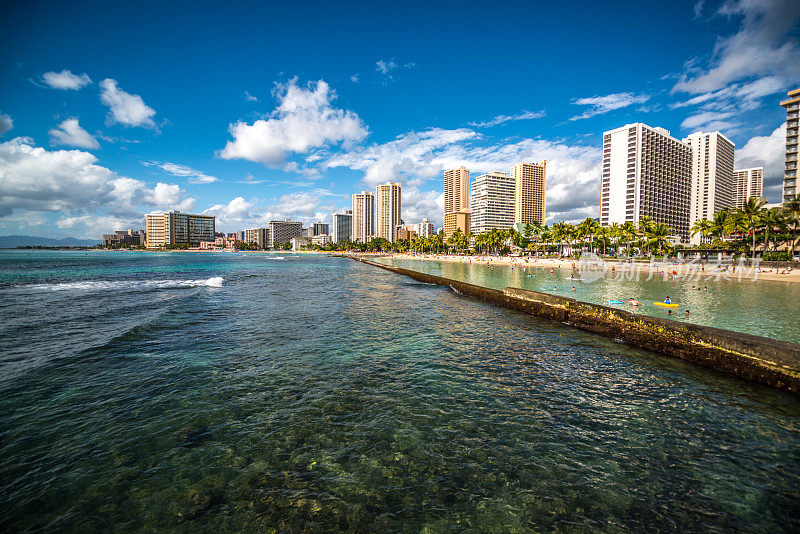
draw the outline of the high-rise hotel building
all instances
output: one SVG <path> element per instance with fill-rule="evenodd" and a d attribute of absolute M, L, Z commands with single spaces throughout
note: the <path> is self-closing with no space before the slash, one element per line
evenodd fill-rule
<path fill-rule="evenodd" d="M 469 193 L 470 171 L 462 166 L 462 167 L 445 171 L 444 176 L 444 231 L 445 237 L 448 237 L 459 228 L 465 234 L 470 232 L 471 224 L 471 215 L 469 209 Z"/>
<path fill-rule="evenodd" d="M 470 227 L 471 231 L 477 234 L 489 231 L 493 229 L 506 229 L 513 226 L 515 217 L 515 178 L 503 172 L 491 172 L 477 177 L 472 181 L 470 199 L 471 223 Z"/>
<path fill-rule="evenodd" d="M 531 224 L 543 225 L 545 220 L 546 174 L 546 160 L 538 163 L 518 163 L 511 170 L 511 176 L 515 179 L 514 206 L 514 223 L 526 225 Z"/>
<path fill-rule="evenodd" d="M 797 181 L 798 145 L 798 113 L 800 113 L 800 88 L 788 92 L 789 99 L 780 103 L 787 110 L 785 165 L 782 200 L 786 202 L 793 200 L 798 193 L 796 181 Z"/>
<path fill-rule="evenodd" d="M 684 240 L 688 239 L 691 194 L 692 150 L 688 144 L 670 136 L 669 131 L 662 128 L 653 128 L 641 123 L 634 123 L 603 133 L 603 166 L 601 178 L 601 198 L 600 225 L 607 226 L 613 223 L 638 222 L 644 217 L 650 217 L 656 222 L 666 224 L 673 228 Z"/>
<path fill-rule="evenodd" d="M 704 132 L 693 133 L 682 140 L 692 148 L 690 211 L 689 223 L 690 227 L 698 220 L 713 218 L 714 214 L 724 209 L 732 208 L 735 202 L 736 186 L 733 175 L 734 167 L 734 143 L 718 132 L 704 133 Z"/>
<path fill-rule="evenodd" d="M 763 193 L 763 167 L 755 167 L 746 169 L 734 170 L 735 191 L 734 208 L 742 208 L 750 197 L 762 197 Z"/>
<path fill-rule="evenodd" d="M 434 225 L 427 218 L 423 218 L 421 222 L 416 225 L 416 232 L 419 237 L 427 238 L 434 235 Z"/>
<path fill-rule="evenodd" d="M 375 232 L 377 238 L 384 238 L 392 242 L 397 241 L 398 235 L 398 227 L 401 223 L 401 183 L 393 182 L 377 185 L 375 198 L 376 210 Z"/>
<path fill-rule="evenodd" d="M 352 241 L 352 210 L 348 210 L 343 214 L 333 214 L 332 237 L 333 243 L 340 243 Z"/>
<path fill-rule="evenodd" d="M 287 219 L 282 221 L 270 221 L 268 225 L 269 233 L 269 247 L 276 249 L 283 247 L 285 243 L 290 242 L 293 238 L 300 237 L 302 233 L 302 222 L 298 221 L 292 221 Z"/>
<path fill-rule="evenodd" d="M 352 194 L 352 241 L 357 242 L 366 243 L 374 237 L 375 217 L 375 199 L 374 194 L 370 191 L 362 191 L 362 193 Z"/>
<path fill-rule="evenodd" d="M 215 216 L 188 214 L 177 211 L 146 215 L 146 248 L 159 248 L 167 245 L 200 243 L 202 241 L 215 241 Z"/>

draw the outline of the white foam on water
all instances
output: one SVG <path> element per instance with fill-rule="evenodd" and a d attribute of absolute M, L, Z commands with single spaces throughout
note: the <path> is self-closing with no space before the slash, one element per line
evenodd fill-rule
<path fill-rule="evenodd" d="M 19 289 L 28 290 L 55 291 L 71 291 L 140 290 L 184 288 L 199 287 L 222 287 L 224 278 L 217 276 L 206 279 L 190 280 L 155 280 L 133 281 L 86 281 L 44 284 L 34 284 L 26 286 L 20 286 Z"/>

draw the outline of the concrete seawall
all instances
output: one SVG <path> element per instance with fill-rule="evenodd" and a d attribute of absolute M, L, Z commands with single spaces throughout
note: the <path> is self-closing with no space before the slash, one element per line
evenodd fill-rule
<path fill-rule="evenodd" d="M 501 291 L 402 268 L 384 265 L 359 257 L 351 257 L 359 261 L 427 283 L 450 286 L 459 293 L 487 302 L 571 325 L 581 329 L 624 341 L 628 344 L 682 359 L 722 372 L 800 394 L 800 344 L 793 343 L 716 328 L 631 313 L 620 309 L 583 302 L 570 298 L 541 292 L 512 288 Z"/>

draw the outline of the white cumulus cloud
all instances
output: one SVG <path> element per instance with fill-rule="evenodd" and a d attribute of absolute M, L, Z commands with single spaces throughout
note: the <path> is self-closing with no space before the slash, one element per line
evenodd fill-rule
<path fill-rule="evenodd" d="M 78 118 L 70 118 L 60 123 L 56 128 L 49 130 L 49 134 L 51 139 L 51 144 L 59 144 L 82 148 L 93 149 L 99 148 L 99 143 L 92 135 L 80 126 Z"/>
<path fill-rule="evenodd" d="M 272 165 L 281 164 L 288 155 L 305 153 L 311 149 L 329 146 L 340 143 L 346 146 L 366 138 L 368 130 L 357 114 L 351 111 L 334 108 L 331 102 L 337 97 L 327 83 L 320 80 L 305 87 L 298 85 L 297 80 L 293 79 L 286 84 L 278 85 L 275 92 L 279 104 L 267 119 L 260 119 L 251 124 L 240 121 L 230 125 L 229 130 L 233 138 L 218 154 L 224 159 L 242 159 Z"/>
<path fill-rule="evenodd" d="M 108 123 L 118 123 L 127 126 L 138 126 L 150 128 L 156 128 L 152 117 L 156 114 L 155 110 L 146 105 L 140 95 L 128 93 L 119 88 L 116 80 L 106 78 L 100 84 L 101 90 L 100 94 L 101 102 L 109 108 Z"/>
<path fill-rule="evenodd" d="M 42 82 L 51 88 L 62 90 L 79 90 L 93 82 L 87 74 L 75 75 L 69 70 L 63 70 L 60 72 L 54 72 L 52 71 L 44 73 L 42 77 Z"/>
<path fill-rule="evenodd" d="M 8 115 L 0 113 L 0 135 L 4 134 L 9 131 L 13 128 L 13 122 L 12 118 Z"/>

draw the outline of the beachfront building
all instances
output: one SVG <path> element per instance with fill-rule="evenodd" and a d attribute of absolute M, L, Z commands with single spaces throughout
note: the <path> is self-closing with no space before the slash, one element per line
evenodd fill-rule
<path fill-rule="evenodd" d="M 313 224 L 311 227 L 313 230 L 313 236 L 325 235 L 329 235 L 329 224 L 325 223 L 318 222 Z"/>
<path fill-rule="evenodd" d="M 470 232 L 471 222 L 471 218 L 469 210 L 469 195 L 470 171 L 462 166 L 461 168 L 445 171 L 444 176 L 444 228 L 445 238 L 449 237 L 456 229 L 460 229 L 465 234 Z"/>
<path fill-rule="evenodd" d="M 333 214 L 332 237 L 333 243 L 342 243 L 351 241 L 352 237 L 352 210 L 348 210 L 343 214 Z"/>
<path fill-rule="evenodd" d="M 135 231 L 129 229 L 125 231 L 116 231 L 112 234 L 104 234 L 101 236 L 101 240 L 103 247 L 123 246 L 123 247 L 136 246 L 141 246 L 145 244 L 146 238 L 145 230 Z"/>
<path fill-rule="evenodd" d="M 781 102 L 781 106 L 785 108 L 787 113 L 786 132 L 785 164 L 782 201 L 786 202 L 793 200 L 798 193 L 796 186 L 797 174 L 798 152 L 798 131 L 800 107 L 800 88 L 788 92 L 789 99 Z"/>
<path fill-rule="evenodd" d="M 171 245 L 182 244 L 198 244 L 202 241 L 213 241 L 215 237 L 215 216 L 188 214 L 177 211 L 168 212 L 146 215 L 146 236 L 147 248 L 158 248 Z"/>
<path fill-rule="evenodd" d="M 689 238 L 690 194 L 692 163 L 692 150 L 689 145 L 671 136 L 668 130 L 635 122 L 603 133 L 603 163 L 601 179 L 601 194 L 600 225 L 606 226 L 628 222 L 637 223 L 645 217 L 649 217 L 657 223 L 668 224 L 685 241 Z"/>
<path fill-rule="evenodd" d="M 256 244 L 261 249 L 265 249 L 269 247 L 270 240 L 269 233 L 269 228 L 256 228 L 252 229 L 248 229 L 244 231 L 245 237 L 243 242 Z"/>
<path fill-rule="evenodd" d="M 401 224 L 397 226 L 397 240 L 404 240 L 409 241 L 417 236 L 417 225 L 411 224 Z"/>
<path fill-rule="evenodd" d="M 515 213 L 515 178 L 503 172 L 491 172 L 477 177 L 471 184 L 470 204 L 471 220 L 471 231 L 477 234 L 483 233 L 494 229 L 507 229 L 514 225 Z"/>
<path fill-rule="evenodd" d="M 742 208 L 749 198 L 756 197 L 762 197 L 763 193 L 763 167 L 755 167 L 746 169 L 734 170 L 735 193 L 734 204 L 734 208 Z"/>
<path fill-rule="evenodd" d="M 416 225 L 416 232 L 419 237 L 427 238 L 434 235 L 434 225 L 427 218 L 423 218 L 421 222 Z"/>
<path fill-rule="evenodd" d="M 311 244 L 311 238 L 304 236 L 296 236 L 298 237 L 293 237 L 288 241 L 291 245 L 291 249 L 293 252 L 297 252 Z"/>
<path fill-rule="evenodd" d="M 377 186 L 375 199 L 376 209 L 375 234 L 379 238 L 384 238 L 392 242 L 397 241 L 397 227 L 401 222 L 401 184 L 397 182 L 391 182 Z"/>
<path fill-rule="evenodd" d="M 293 238 L 302 236 L 302 222 L 287 220 L 281 221 L 270 221 L 268 227 L 268 248 L 279 249 Z"/>
<path fill-rule="evenodd" d="M 324 246 L 332 243 L 332 239 L 330 235 L 326 234 L 319 234 L 311 237 L 311 244 L 320 246 Z"/>
<path fill-rule="evenodd" d="M 545 220 L 546 172 L 546 160 L 538 163 L 518 163 L 511 170 L 511 176 L 515 179 L 514 192 L 514 223 L 526 225 L 531 224 L 543 225 Z"/>
<path fill-rule="evenodd" d="M 352 241 L 357 242 L 366 243 L 374 237 L 375 215 L 375 199 L 374 194 L 370 191 L 363 191 L 352 196 Z"/>
<path fill-rule="evenodd" d="M 245 232 L 244 230 L 240 230 L 235 232 L 235 236 L 237 241 L 241 241 L 244 242 L 245 238 Z"/>
<path fill-rule="evenodd" d="M 696 132 L 682 140 L 692 148 L 689 226 L 702 219 L 713 219 L 714 214 L 724 209 L 732 208 L 735 200 L 736 187 L 733 175 L 734 155 L 734 143 L 719 132 Z M 700 234 L 696 234 L 692 239 L 693 244 L 700 244 Z"/>

